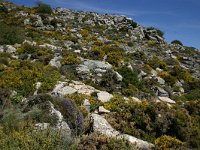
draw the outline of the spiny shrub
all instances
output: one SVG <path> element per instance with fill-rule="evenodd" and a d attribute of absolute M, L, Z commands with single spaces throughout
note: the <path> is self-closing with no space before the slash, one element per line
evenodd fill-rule
<path fill-rule="evenodd" d="M 40 1 L 38 1 L 37 4 L 37 12 L 40 13 L 48 14 L 52 14 L 53 11 L 52 10 L 51 6 Z"/>
<path fill-rule="evenodd" d="M 0 45 L 13 45 L 17 43 L 19 43 L 19 44 L 23 42 L 25 37 L 25 35 L 24 30 L 20 27 L 15 26 L 11 25 L 8 25 L 2 22 L 0 22 Z"/>

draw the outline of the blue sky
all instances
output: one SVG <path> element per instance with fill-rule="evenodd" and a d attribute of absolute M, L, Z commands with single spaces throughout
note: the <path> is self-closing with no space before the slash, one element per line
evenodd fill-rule
<path fill-rule="evenodd" d="M 52 7 L 63 7 L 71 9 L 81 10 L 88 11 L 94 11 L 100 13 L 122 14 L 132 18 L 133 20 L 146 27 L 149 26 L 153 26 L 165 32 L 165 39 L 169 42 L 176 39 L 180 40 L 184 45 L 189 46 L 195 47 L 200 49 L 200 0 L 41 0 L 45 3 L 49 3 Z M 18 4 L 22 4 L 27 6 L 31 6 L 35 5 L 35 0 L 10 0 L 13 2 Z"/>

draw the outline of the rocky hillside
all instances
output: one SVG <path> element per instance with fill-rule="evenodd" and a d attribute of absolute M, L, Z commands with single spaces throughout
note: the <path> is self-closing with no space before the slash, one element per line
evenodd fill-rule
<path fill-rule="evenodd" d="M 29 8 L 8 2 L 0 2 L 0 140 L 0 149 L 11 149 L 15 148 L 24 149 L 66 149 L 164 149 L 168 148 L 177 149 L 196 149 L 200 148 L 200 76 L 200 53 L 196 48 L 183 46 L 177 39 L 170 44 L 165 41 L 163 32 L 153 27 L 143 27 L 127 17 L 105 14 L 98 14 L 94 12 L 83 12 L 59 8 L 53 9 L 48 5 L 39 2 L 36 7 Z"/>

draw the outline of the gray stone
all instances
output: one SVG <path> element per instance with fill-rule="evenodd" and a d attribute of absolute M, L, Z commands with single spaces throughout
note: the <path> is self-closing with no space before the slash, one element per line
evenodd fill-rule
<path fill-rule="evenodd" d="M 114 97 L 113 96 L 113 95 L 105 91 L 99 91 L 101 92 L 97 93 L 98 100 L 102 102 L 107 102 Z"/>

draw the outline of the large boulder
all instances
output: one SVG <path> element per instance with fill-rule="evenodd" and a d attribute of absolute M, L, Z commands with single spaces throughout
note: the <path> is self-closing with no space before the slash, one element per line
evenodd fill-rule
<path fill-rule="evenodd" d="M 154 148 L 154 145 L 150 143 L 136 138 L 132 136 L 126 134 L 122 134 L 114 129 L 107 121 L 104 117 L 97 114 L 92 114 L 92 116 L 94 120 L 94 125 L 93 123 L 94 131 L 97 132 L 98 132 L 105 135 L 109 137 L 112 137 L 120 139 L 125 139 L 129 141 L 129 142 L 133 144 L 139 149 L 146 150 L 150 150 Z"/>

